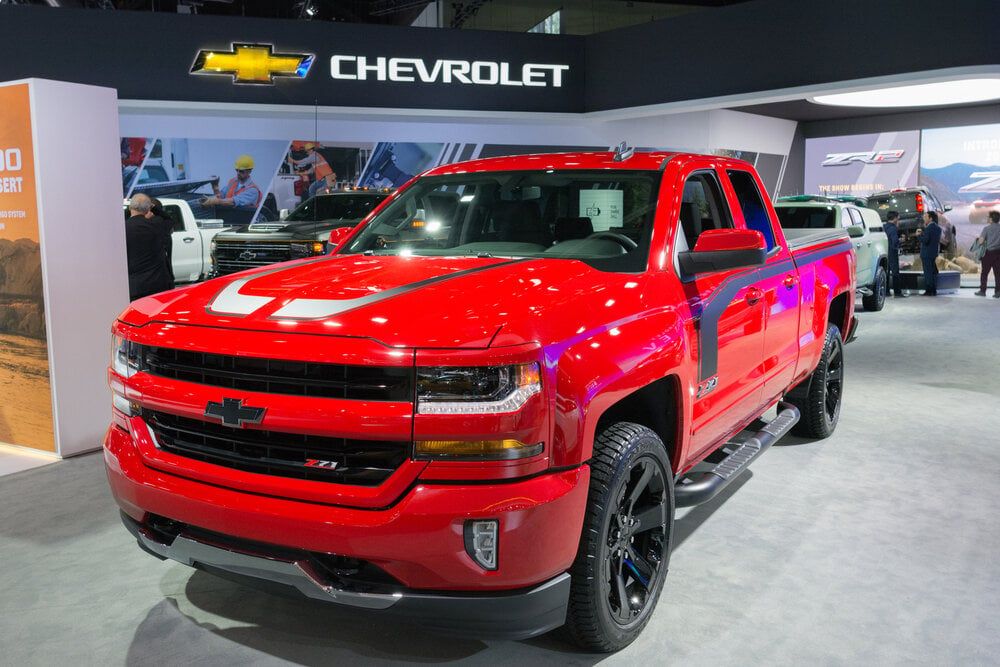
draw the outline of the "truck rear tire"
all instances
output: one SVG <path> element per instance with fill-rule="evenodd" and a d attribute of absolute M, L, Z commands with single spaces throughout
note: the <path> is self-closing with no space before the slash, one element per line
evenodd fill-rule
<path fill-rule="evenodd" d="M 663 586 L 670 555 L 674 509 L 672 470 L 663 443 L 652 429 L 634 423 L 620 422 L 606 429 L 595 440 L 588 505 L 578 554 L 570 571 L 572 580 L 566 629 L 575 642 L 588 650 L 604 652 L 616 651 L 630 644 L 648 623 Z"/>
<path fill-rule="evenodd" d="M 886 297 L 888 280 L 885 269 L 881 266 L 877 267 L 874 280 L 872 284 L 872 294 L 868 296 L 863 296 L 862 301 L 863 307 L 868 311 L 879 311 L 883 309 Z"/>
<path fill-rule="evenodd" d="M 843 344 L 839 328 L 831 323 L 827 328 L 822 356 L 815 370 L 807 379 L 788 392 L 786 400 L 800 410 L 801 418 L 791 432 L 796 435 L 813 438 L 825 438 L 832 434 L 839 420 L 843 395 L 844 365 Z"/>

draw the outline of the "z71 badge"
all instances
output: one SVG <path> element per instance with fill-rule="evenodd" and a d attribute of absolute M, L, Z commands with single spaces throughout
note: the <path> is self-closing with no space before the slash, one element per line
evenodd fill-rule
<path fill-rule="evenodd" d="M 308 467 L 320 468 L 332 470 L 338 466 L 338 462 L 328 460 L 306 459 L 305 466 Z"/>
<path fill-rule="evenodd" d="M 717 375 L 699 384 L 696 396 L 699 399 L 714 391 L 718 385 L 718 377 Z"/>

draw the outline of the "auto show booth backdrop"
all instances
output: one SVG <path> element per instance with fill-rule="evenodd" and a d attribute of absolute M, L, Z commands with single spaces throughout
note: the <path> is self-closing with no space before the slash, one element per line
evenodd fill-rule
<path fill-rule="evenodd" d="M 720 111 L 723 106 L 800 97 L 803 91 L 822 91 L 833 83 L 901 80 L 917 72 L 948 72 L 998 66 L 1000 50 L 984 22 L 976 22 L 947 49 L 929 49 L 918 39 L 892 39 L 891 50 L 879 36 L 849 40 L 850 48 L 840 48 L 846 35 L 858 34 L 857 26 L 892 26 L 893 35 L 932 35 L 942 9 L 933 0 L 915 0 L 903 11 L 889 3 L 843 0 L 835 4 L 789 0 L 759 0 L 587 36 L 505 33 L 303 21 L 1 6 L 8 31 L 0 47 L 5 66 L 21 76 L 44 76 L 117 88 L 123 104 L 123 137 L 206 139 L 312 141 L 327 144 L 392 142 L 507 145 L 513 148 L 606 147 L 624 140 L 638 147 L 731 152 L 787 156 L 792 122 Z M 955 0 L 948 13 L 975 16 L 990 8 L 987 0 Z M 134 48 L 130 35 L 157 36 L 154 48 Z M 50 35 L 45 58 L 37 58 L 37 34 Z M 770 165 L 759 164 L 772 190 L 779 189 Z M 476 155 L 473 148 L 452 151 L 444 160 Z"/>
<path fill-rule="evenodd" d="M 638 147 L 730 152 L 787 156 L 793 123 L 717 110 L 741 102 L 779 100 L 828 89 L 832 83 L 902 80 L 917 72 L 1000 68 L 1000 50 L 986 22 L 972 22 L 961 38 L 940 49 L 927 49 L 920 39 L 893 39 L 889 50 L 880 36 L 846 40 L 859 26 L 891 26 L 892 35 L 934 34 L 942 9 L 934 0 L 914 0 L 904 12 L 892 3 L 842 0 L 835 4 L 795 0 L 758 0 L 586 36 L 488 32 L 306 21 L 4 6 L 5 39 L 0 41 L 0 57 L 14 76 L 43 76 L 116 88 L 123 103 L 123 136 L 132 138 L 273 140 L 337 143 L 411 142 L 526 147 L 606 147 L 624 140 Z M 953 15 L 976 16 L 991 8 L 989 0 L 957 0 L 946 10 Z M 130 36 L 153 36 L 153 48 L 135 48 Z M 38 58 L 37 34 L 48 34 L 45 58 Z M 476 155 L 474 147 L 445 154 L 445 160 Z M 172 127 L 163 114 L 173 114 L 177 123 Z M 773 167 L 759 164 L 767 179 Z M 777 191 L 777 175 L 766 184 Z"/>
<path fill-rule="evenodd" d="M 237 154 L 256 153 L 255 177 L 270 196 L 271 214 L 295 202 L 285 196 L 294 177 L 287 165 L 311 143 L 328 152 L 347 182 L 392 185 L 430 165 L 478 156 L 611 146 L 625 140 L 636 147 L 722 153 L 747 158 L 763 172 L 768 188 L 781 193 L 787 155 L 803 142 L 802 127 L 791 121 L 725 110 L 725 106 L 784 99 L 847 81 L 893 81 L 930 69 L 998 67 L 997 46 L 982 21 L 971 26 L 972 33 L 947 49 L 927 50 L 921 40 L 895 40 L 888 56 L 881 40 L 844 50 L 818 47 L 841 43 L 842 29 L 863 17 L 866 25 L 893 24 L 895 32 L 919 34 L 934 27 L 937 4 L 918 0 L 910 13 L 859 0 L 842 0 L 832 14 L 828 4 L 787 0 L 762 0 L 585 37 L 518 34 L 312 22 L 11 6 L 0 7 L 0 22 L 5 26 L 0 55 L 10 76 L 42 76 L 118 90 L 121 190 L 116 170 L 113 201 L 143 185 L 231 175 Z M 67 154 L 90 155 L 89 125 L 75 124 L 76 139 L 62 142 Z M 76 206 L 92 210 L 110 205 L 98 187 L 74 195 Z M 951 11 L 973 15 L 988 8 L 982 0 L 957 0 Z M 99 399 L 104 400 L 104 341 L 87 352 L 101 359 Z M 104 331 L 116 308 L 107 316 L 99 308 L 89 315 Z M 38 34 L 47 34 L 45 58 L 38 57 Z"/>
<path fill-rule="evenodd" d="M 110 322 L 128 302 L 124 233 L 116 178 L 120 163 L 114 147 L 118 136 L 115 90 L 107 88 L 34 79 L 0 83 L 0 353 L 0 443 L 67 456 L 91 450 L 100 442 L 109 417 L 107 375 Z"/>

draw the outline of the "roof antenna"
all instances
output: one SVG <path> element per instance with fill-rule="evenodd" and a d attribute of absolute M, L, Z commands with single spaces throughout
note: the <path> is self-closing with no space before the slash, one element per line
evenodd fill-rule
<path fill-rule="evenodd" d="M 615 152 L 613 159 L 616 162 L 621 162 L 631 158 L 634 154 L 634 148 L 628 146 L 624 140 L 618 147 Z"/>

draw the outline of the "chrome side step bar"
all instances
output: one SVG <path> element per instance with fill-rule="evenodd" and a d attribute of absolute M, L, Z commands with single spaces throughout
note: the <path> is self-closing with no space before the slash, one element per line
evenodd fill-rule
<path fill-rule="evenodd" d="M 768 449 L 772 444 L 788 433 L 800 418 L 800 411 L 790 403 L 779 403 L 777 416 L 751 437 L 741 444 L 722 461 L 696 481 L 684 480 L 677 484 L 674 490 L 676 507 L 688 507 L 704 503 L 713 498 L 734 480 L 762 453 Z"/>

